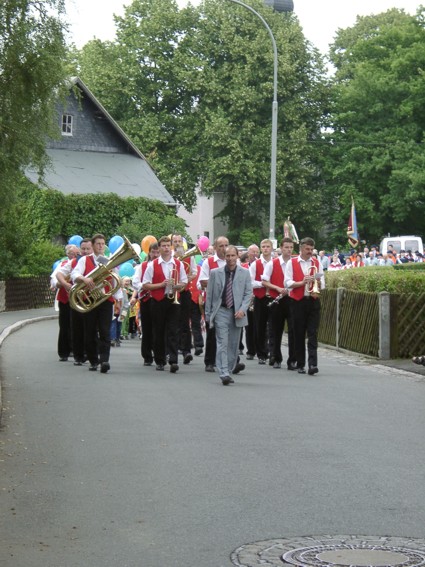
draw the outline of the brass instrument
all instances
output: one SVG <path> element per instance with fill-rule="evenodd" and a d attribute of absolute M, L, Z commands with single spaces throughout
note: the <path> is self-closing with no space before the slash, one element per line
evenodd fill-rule
<path fill-rule="evenodd" d="M 267 307 L 270 307 L 279 303 L 282 298 L 285 297 L 286 294 L 282 293 L 280 293 L 277 297 L 267 304 Z"/>
<path fill-rule="evenodd" d="M 177 267 L 175 267 L 171 270 L 169 279 L 173 280 L 173 287 L 177 286 L 179 282 L 179 272 Z M 178 300 L 178 292 L 175 288 L 175 290 L 171 289 L 167 294 L 168 299 L 174 299 L 173 304 L 181 304 Z"/>
<path fill-rule="evenodd" d="M 253 312 L 254 312 L 254 301 L 255 297 L 253 294 L 250 299 L 250 301 L 248 307 L 248 311 Z"/>
<path fill-rule="evenodd" d="M 201 255 L 203 254 L 199 247 L 196 245 L 180 255 L 175 254 L 177 255 L 175 257 L 181 261 L 195 255 Z"/>
<path fill-rule="evenodd" d="M 318 271 L 317 267 L 313 264 L 309 269 L 309 276 L 313 276 L 314 277 L 314 281 L 307 284 L 307 290 L 310 295 L 314 298 L 318 298 L 320 295 L 319 281 L 316 279 L 316 275 Z"/>
<path fill-rule="evenodd" d="M 127 238 L 124 235 L 124 242 L 107 261 L 106 264 L 100 264 L 86 276 L 93 279 L 95 285 L 95 289 L 88 289 L 85 283 L 78 283 L 73 285 L 69 293 L 69 302 L 72 309 L 82 313 L 87 313 L 105 301 L 119 290 L 121 286 L 121 278 L 115 273 L 111 271 L 121 264 L 131 259 L 139 261 L 139 256 Z"/>

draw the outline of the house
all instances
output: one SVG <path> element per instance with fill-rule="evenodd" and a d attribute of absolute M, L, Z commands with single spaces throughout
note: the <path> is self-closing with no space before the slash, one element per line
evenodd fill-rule
<path fill-rule="evenodd" d="M 58 103 L 58 117 L 61 136 L 59 140 L 48 139 L 47 152 L 53 166 L 45 172 L 43 185 L 60 191 L 65 194 L 115 193 L 121 197 L 141 197 L 158 200 L 167 205 L 176 207 L 176 203 L 160 181 L 143 155 L 100 103 L 79 77 L 71 79 L 70 93 L 64 104 Z M 37 172 L 29 169 L 25 175 L 34 183 L 39 184 Z"/>

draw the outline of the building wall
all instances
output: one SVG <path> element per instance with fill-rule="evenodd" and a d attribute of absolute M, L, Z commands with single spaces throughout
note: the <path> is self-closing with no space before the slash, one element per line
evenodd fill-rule
<path fill-rule="evenodd" d="M 224 199 L 222 193 L 215 193 L 213 197 L 207 197 L 201 194 L 199 190 L 197 192 L 197 204 L 192 213 L 189 213 L 185 208 L 180 208 L 177 215 L 182 218 L 188 226 L 187 231 L 193 242 L 195 243 L 199 237 L 205 235 L 209 237 L 211 244 L 217 236 L 226 235 L 227 231 L 227 225 L 218 218 L 214 218 L 224 207 Z"/>
<path fill-rule="evenodd" d="M 71 91 L 65 105 L 58 103 L 57 108 L 59 132 L 61 134 L 62 114 L 70 114 L 73 118 L 73 136 L 67 136 L 61 135 L 59 140 L 49 140 L 47 148 L 87 151 L 98 151 L 114 153 L 134 153 L 128 147 L 124 140 L 118 135 L 112 125 L 87 97 L 83 96 L 78 100 L 73 91 Z"/>

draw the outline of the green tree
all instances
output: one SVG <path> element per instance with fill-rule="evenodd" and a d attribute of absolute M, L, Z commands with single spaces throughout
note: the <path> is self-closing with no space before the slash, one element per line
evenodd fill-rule
<path fill-rule="evenodd" d="M 24 227 L 19 226 L 19 217 L 13 207 L 22 178 L 22 170 L 32 164 L 41 174 L 46 163 L 45 136 L 52 133 L 54 105 L 53 100 L 58 95 L 64 79 L 63 63 L 65 56 L 64 28 L 59 16 L 63 13 L 63 0 L 47 0 L 43 2 L 32 0 L 9 0 L 0 4 L 0 202 L 0 263 L 2 274 L 8 262 L 20 253 L 20 243 L 16 242 L 17 232 L 22 236 Z"/>
<path fill-rule="evenodd" d="M 370 242 L 375 242 L 387 232 L 424 234 L 425 224 L 422 212 L 425 199 L 425 153 L 424 138 L 425 116 L 425 44 L 424 11 L 422 7 L 413 17 L 401 10 L 393 9 L 375 16 L 359 17 L 353 27 L 339 31 L 329 56 L 336 69 L 332 90 L 332 133 L 328 135 L 330 141 L 324 161 L 329 218 L 335 229 L 335 237 L 341 236 L 346 228 L 352 196 L 355 200 L 360 236 Z"/>
<path fill-rule="evenodd" d="M 135 0 L 127 8 L 123 18 L 117 18 L 117 41 L 113 43 L 91 42 L 84 47 L 78 60 L 78 72 L 155 167 L 159 176 L 173 196 L 190 210 L 195 201 L 195 189 L 200 182 L 203 192 L 209 196 L 216 191 L 225 192 L 227 204 L 222 214 L 230 223 L 230 236 L 236 242 L 244 228 L 255 229 L 267 222 L 269 207 L 272 81 L 273 59 L 270 38 L 260 22 L 245 10 L 222 0 L 207 0 L 200 6 L 178 10 L 174 0 Z M 279 119 L 277 213 L 278 226 L 289 214 L 301 231 L 318 227 L 320 218 L 320 179 L 316 162 L 316 146 L 310 142 L 320 136 L 322 111 L 326 98 L 326 83 L 321 59 L 306 41 L 295 16 L 279 14 L 264 6 L 260 0 L 252 0 L 251 4 L 269 21 L 275 35 L 279 52 Z"/>

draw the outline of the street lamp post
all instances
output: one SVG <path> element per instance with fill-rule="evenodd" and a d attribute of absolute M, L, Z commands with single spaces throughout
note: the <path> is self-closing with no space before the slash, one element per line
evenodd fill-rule
<path fill-rule="evenodd" d="M 239 0 L 229 0 L 246 8 L 259 18 L 268 32 L 272 41 L 273 46 L 274 60 L 273 85 L 272 119 L 271 155 L 270 195 L 269 233 L 270 240 L 275 241 L 275 217 L 276 195 L 276 169 L 277 147 L 277 123 L 278 113 L 277 90 L 277 74 L 278 58 L 276 41 L 269 26 L 263 17 L 255 10 L 250 6 Z"/>

